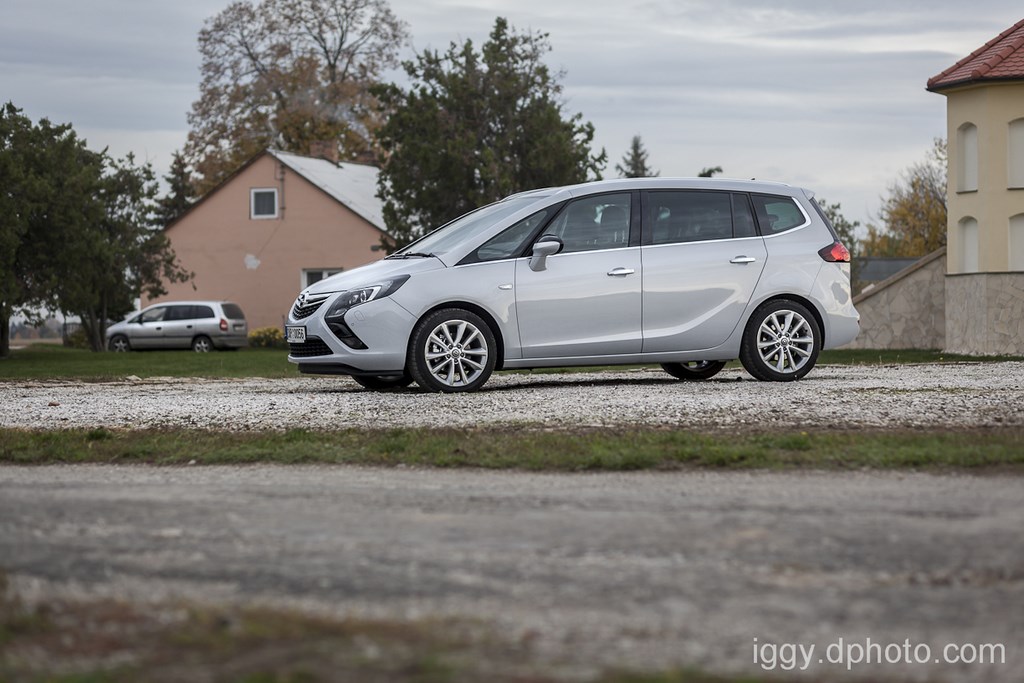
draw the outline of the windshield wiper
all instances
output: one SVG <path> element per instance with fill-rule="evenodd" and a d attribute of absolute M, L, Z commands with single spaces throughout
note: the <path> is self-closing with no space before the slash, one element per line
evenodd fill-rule
<path fill-rule="evenodd" d="M 392 255 L 386 258 L 402 259 L 413 258 L 436 258 L 436 255 L 433 253 L 415 252 L 406 252 Z"/>

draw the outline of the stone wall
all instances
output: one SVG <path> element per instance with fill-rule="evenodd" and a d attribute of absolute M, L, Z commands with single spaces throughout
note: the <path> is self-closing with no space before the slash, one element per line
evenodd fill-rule
<path fill-rule="evenodd" d="M 977 355 L 1024 355 L 1024 272 L 1005 273 L 981 273 L 948 275 L 945 279 L 946 316 L 947 324 L 945 350 L 949 352 Z"/>
<path fill-rule="evenodd" d="M 858 349 L 943 349 L 946 344 L 946 248 L 941 248 L 855 297 L 854 303 L 860 314 L 861 331 L 857 338 L 843 348 Z"/>

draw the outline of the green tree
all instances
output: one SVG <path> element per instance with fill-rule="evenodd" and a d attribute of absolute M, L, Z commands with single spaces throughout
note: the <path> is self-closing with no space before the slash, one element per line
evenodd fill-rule
<path fill-rule="evenodd" d="M 313 142 L 334 141 L 342 158 L 354 158 L 373 153 L 373 133 L 380 123 L 369 88 L 378 81 L 383 70 L 397 65 L 398 49 L 408 40 L 405 25 L 395 17 L 385 0 L 237 0 L 206 22 L 198 37 L 202 57 L 200 95 L 187 118 L 191 128 L 184 153 L 197 174 L 197 189 L 202 195 L 242 163 L 269 146 L 305 155 Z"/>
<path fill-rule="evenodd" d="M 144 292 L 153 295 L 163 293 L 162 281 L 185 281 L 189 276 L 177 264 L 166 237 L 152 224 L 157 186 L 150 166 L 137 166 L 131 156 L 121 162 L 87 149 L 69 125 L 54 125 L 45 119 L 34 125 L 9 103 L 0 114 L 0 182 L 10 181 L 0 196 L 3 212 L 0 222 L 0 288 L 0 325 L 6 333 L 12 312 L 30 313 L 41 306 L 80 316 L 94 350 L 102 350 L 107 321 L 132 310 L 134 299 Z M 0 344 L 0 356 L 9 355 L 9 339 L 5 333 Z"/>
<path fill-rule="evenodd" d="M 182 215 L 190 208 L 195 199 L 195 194 L 190 170 L 183 154 L 176 150 L 172 157 L 172 163 L 168 173 L 163 177 L 168 186 L 168 193 L 157 200 L 157 206 L 155 218 L 157 225 L 165 227 Z"/>
<path fill-rule="evenodd" d="M 552 74 L 541 58 L 551 50 L 546 33 L 515 32 L 500 16 L 479 53 L 468 39 L 462 46 L 452 43 L 446 53 L 428 50 L 402 65 L 411 83 L 407 89 L 394 84 L 375 89 L 387 120 L 377 135 L 385 160 L 379 177 L 378 194 L 384 201 L 384 216 L 390 236 L 383 243 L 390 252 L 463 213 L 516 192 L 539 187 L 569 184 L 599 178 L 607 156 L 591 153 L 594 127 L 579 114 L 566 118 L 560 98 L 559 74 Z"/>
<path fill-rule="evenodd" d="M 715 166 L 713 167 L 707 167 L 703 169 L 698 175 L 698 177 L 705 178 L 712 178 L 715 174 L 720 174 L 724 171 L 721 166 Z"/>
<path fill-rule="evenodd" d="M 616 164 L 616 171 L 624 178 L 658 177 L 659 172 L 650 168 L 647 163 L 648 153 L 644 148 L 641 138 L 638 134 L 632 137 L 630 149 L 619 164 Z"/>
<path fill-rule="evenodd" d="M 921 257 L 945 245 L 947 230 L 947 148 L 945 139 L 936 138 L 925 160 L 908 168 L 888 187 L 888 196 L 884 198 L 879 214 L 881 226 L 870 225 L 863 246 L 864 256 Z"/>

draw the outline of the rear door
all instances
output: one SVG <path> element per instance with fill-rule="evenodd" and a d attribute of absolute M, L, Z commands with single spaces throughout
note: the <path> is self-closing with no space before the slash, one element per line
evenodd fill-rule
<path fill-rule="evenodd" d="M 189 348 L 195 331 L 195 317 L 194 312 L 195 306 L 191 305 L 170 305 L 164 320 L 163 330 L 164 338 L 164 346 L 168 348 Z"/>
<path fill-rule="evenodd" d="M 749 197 L 744 193 L 690 190 L 651 190 L 643 193 L 643 351 L 647 353 L 710 349 L 723 343 L 739 323 L 764 268 L 767 254 L 763 240 L 757 233 Z"/>
<path fill-rule="evenodd" d="M 562 238 L 565 247 L 560 253 L 547 258 L 545 270 L 532 271 L 528 258 L 517 259 L 515 282 L 517 315 L 524 358 L 544 358 L 612 355 L 638 353 L 641 347 L 641 272 L 638 221 L 632 217 L 639 194 L 621 192 L 586 197 L 570 201 L 543 232 Z"/>

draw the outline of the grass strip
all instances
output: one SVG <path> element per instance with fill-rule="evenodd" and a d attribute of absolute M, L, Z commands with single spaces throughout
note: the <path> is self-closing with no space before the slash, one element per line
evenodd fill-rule
<path fill-rule="evenodd" d="M 122 431 L 101 428 L 51 431 L 0 429 L 0 464 L 97 463 L 171 465 L 231 465 L 252 463 L 357 465 L 503 469 L 564 472 L 595 471 L 667 470 L 683 468 L 744 469 L 818 468 L 823 469 L 970 469 L 1001 468 L 1024 473 L 1024 429 L 945 431 L 796 431 L 766 434 L 701 433 L 668 429 L 592 429 L 588 430 L 500 429 L 415 429 L 260 432 L 223 432 L 179 429 Z"/>

